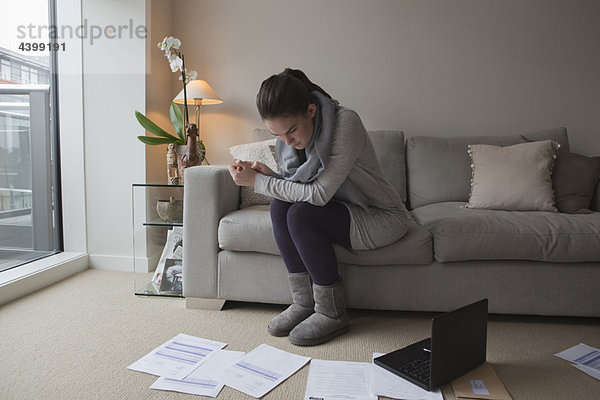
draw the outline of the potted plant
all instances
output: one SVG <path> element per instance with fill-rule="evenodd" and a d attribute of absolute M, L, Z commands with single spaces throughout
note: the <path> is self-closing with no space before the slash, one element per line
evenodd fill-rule
<path fill-rule="evenodd" d="M 157 44 L 160 49 L 165 51 L 165 56 L 169 62 L 172 72 L 182 72 L 178 80 L 182 80 L 184 95 L 184 104 L 185 120 L 177 103 L 171 103 L 170 110 L 170 116 L 176 135 L 171 134 L 162 129 L 139 111 L 135 111 L 135 117 L 142 127 L 155 136 L 137 136 L 140 141 L 148 145 L 168 145 L 167 165 L 170 184 L 183 184 L 183 169 L 187 167 L 200 164 L 205 158 L 205 146 L 199 139 L 196 124 L 189 124 L 186 87 L 187 83 L 197 78 L 197 71 L 185 69 L 184 56 L 180 49 L 182 41 L 173 37 L 166 37 Z"/>

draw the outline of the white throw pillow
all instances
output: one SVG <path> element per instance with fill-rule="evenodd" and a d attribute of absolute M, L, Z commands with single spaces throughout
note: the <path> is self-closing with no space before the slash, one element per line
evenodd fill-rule
<path fill-rule="evenodd" d="M 233 158 L 251 162 L 256 161 L 261 162 L 277 173 L 279 168 L 275 158 L 274 151 L 275 145 L 277 138 L 246 144 L 236 145 L 229 148 L 230 153 Z M 255 193 L 253 187 L 243 186 L 240 190 L 241 203 L 240 208 L 263 204 L 269 204 L 272 198 L 263 194 Z"/>
<path fill-rule="evenodd" d="M 467 208 L 475 208 L 505 210 L 539 210 L 556 212 L 551 176 L 553 164 L 558 144 L 549 140 L 536 142 L 526 143 L 506 147 L 478 144 L 470 145 L 468 150 L 472 160 L 472 171 L 471 192 Z"/>

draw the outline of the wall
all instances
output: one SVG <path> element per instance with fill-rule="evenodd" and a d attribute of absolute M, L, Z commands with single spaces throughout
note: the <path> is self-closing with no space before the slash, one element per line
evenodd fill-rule
<path fill-rule="evenodd" d="M 120 269 L 132 272 L 131 183 L 145 183 L 145 148 L 135 137 L 144 133 L 134 118 L 134 110 L 145 112 L 146 95 L 145 88 L 146 74 L 145 50 L 146 40 L 130 35 L 128 30 L 122 30 L 122 37 L 103 37 L 93 41 L 89 36 L 83 40 L 83 104 L 87 233 L 87 246 L 91 268 Z M 125 25 L 136 27 L 146 23 L 146 0 L 82 0 L 82 20 L 90 27 L 94 25 L 102 27 Z"/>
<path fill-rule="evenodd" d="M 146 116 L 169 133 L 174 134 L 174 130 L 168 112 L 172 99 L 177 93 L 172 94 L 177 76 L 171 72 L 169 65 L 163 51 L 158 48 L 157 43 L 162 41 L 164 37 L 173 35 L 172 2 L 163 0 L 151 0 L 149 10 L 147 14 L 148 37 L 146 44 L 147 77 L 146 82 Z M 166 183 L 167 179 L 166 164 L 166 145 L 159 146 L 146 146 L 146 174 L 148 183 Z"/>
<path fill-rule="evenodd" d="M 251 129 L 263 126 L 255 109 L 255 95 L 263 79 L 288 67 L 302 68 L 311 79 L 325 88 L 344 104 L 358 111 L 368 129 L 402 129 L 408 135 L 485 135 L 522 133 L 557 126 L 568 127 L 573 150 L 586 154 L 600 154 L 600 112 L 600 23 L 600 2 L 589 0 L 564 1 L 560 0 L 457 0 L 451 1 L 419 0 L 178 0 L 173 2 L 174 34 L 183 41 L 187 65 L 199 71 L 199 78 L 207 80 L 224 100 L 223 104 L 203 107 L 203 135 L 211 163 L 227 163 L 230 158 L 226 149 L 231 145 L 249 141 Z"/>

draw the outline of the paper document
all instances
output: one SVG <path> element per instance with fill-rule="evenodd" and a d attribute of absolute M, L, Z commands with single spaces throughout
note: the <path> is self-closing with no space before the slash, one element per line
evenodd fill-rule
<path fill-rule="evenodd" d="M 452 386 L 457 399 L 482 399 L 505 400 L 512 400 L 512 398 L 493 369 L 492 365 L 488 363 L 484 363 L 478 367 L 453 381 Z"/>
<path fill-rule="evenodd" d="M 574 367 L 591 376 L 595 378 L 596 379 L 600 380 L 600 371 L 597 369 L 592 368 L 581 364 L 572 364 Z"/>
<path fill-rule="evenodd" d="M 265 344 L 261 344 L 249 353 L 245 355 L 242 359 L 224 370 L 220 378 L 225 385 L 259 399 L 297 371 L 310 360 L 310 358 L 292 354 Z"/>
<path fill-rule="evenodd" d="M 579 344 L 554 355 L 560 358 L 573 363 L 572 365 L 582 371 L 600 381 L 600 350 L 596 348 L 583 344 Z"/>
<path fill-rule="evenodd" d="M 182 380 L 163 377 L 159 378 L 150 388 L 154 389 L 172 391 L 205 396 L 216 397 L 220 392 L 224 385 L 218 378 L 220 371 L 241 360 L 245 353 L 236 351 L 217 350 L 207 357 L 205 362 L 200 365 L 186 377 Z"/>
<path fill-rule="evenodd" d="M 304 399 L 335 400 L 339 399 L 350 400 L 377 400 L 377 396 L 370 393 L 370 387 L 371 363 L 369 363 L 320 360 L 316 359 L 311 361 L 309 375 Z"/>
<path fill-rule="evenodd" d="M 400 377 L 375 364 L 371 364 L 373 371 L 371 385 L 371 392 L 376 395 L 390 397 L 390 398 L 408 400 L 444 400 L 440 389 L 432 392 L 427 391 Z M 373 359 L 384 354 L 382 353 L 373 353 Z"/>
<path fill-rule="evenodd" d="M 178 379 L 182 379 L 188 375 L 210 355 L 213 351 L 218 350 L 226 346 L 228 344 L 183 334 L 179 334 L 129 366 L 128 369 L 134 370 L 163 377 Z"/>

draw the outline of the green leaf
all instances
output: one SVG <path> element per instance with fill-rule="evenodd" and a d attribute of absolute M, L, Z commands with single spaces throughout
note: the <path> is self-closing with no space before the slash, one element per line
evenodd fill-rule
<path fill-rule="evenodd" d="M 172 138 L 154 137 L 144 136 L 138 136 L 138 139 L 142 142 L 148 145 L 159 145 L 173 143 L 178 139 Z"/>
<path fill-rule="evenodd" d="M 183 123 L 183 119 L 180 108 L 176 103 L 172 102 L 170 109 L 170 118 L 176 133 L 181 141 L 185 144 L 186 142 L 186 137 L 184 131 Z"/>
<path fill-rule="evenodd" d="M 142 127 L 148 131 L 160 137 L 172 139 L 173 140 L 167 143 L 177 140 L 181 139 L 172 135 L 165 131 L 150 120 L 145 116 L 139 112 L 135 111 L 136 118 Z"/>

